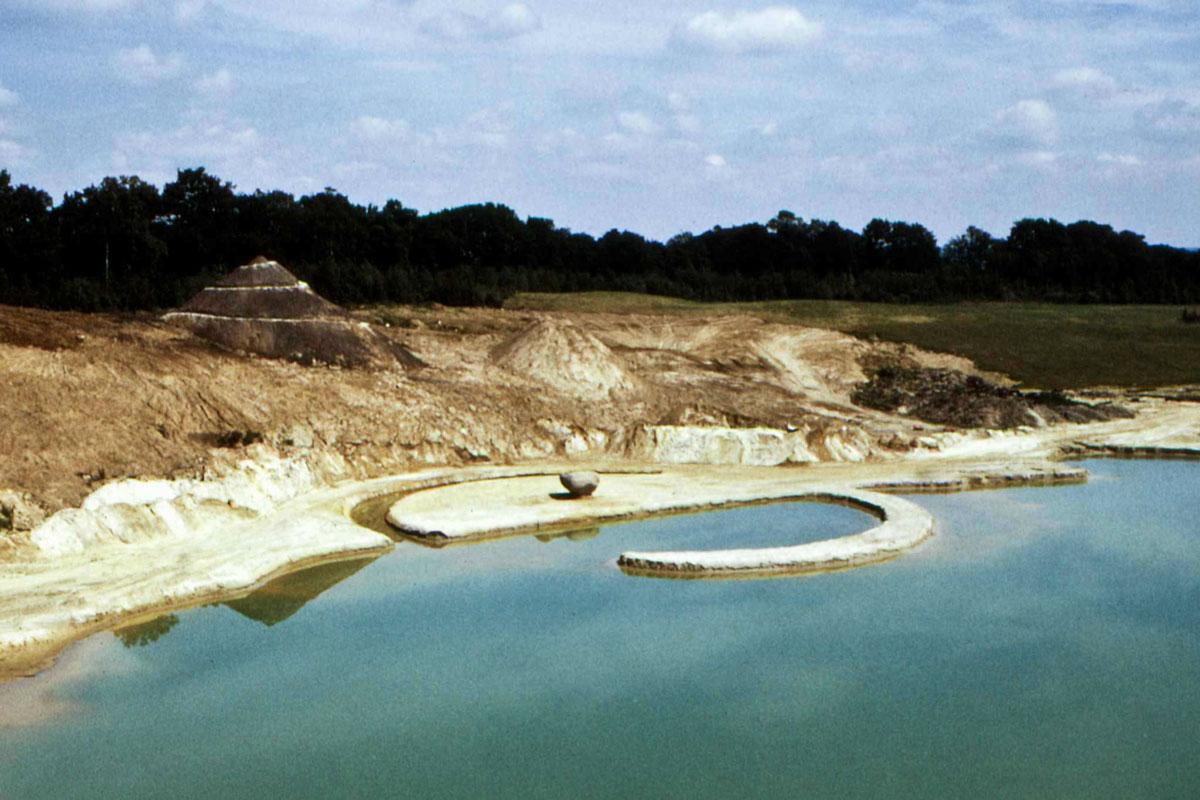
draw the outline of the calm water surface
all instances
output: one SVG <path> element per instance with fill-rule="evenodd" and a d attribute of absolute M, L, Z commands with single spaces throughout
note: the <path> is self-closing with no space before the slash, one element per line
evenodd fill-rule
<path fill-rule="evenodd" d="M 465 797 L 1024 797 L 1195 797 L 1200 782 L 1200 463 L 1107 461 L 1087 463 L 1095 478 L 1086 486 L 916 497 L 939 519 L 940 535 L 920 550 L 889 563 L 835 574 L 765 581 L 669 581 L 624 576 L 610 562 L 623 548 L 780 544 L 852 533 L 872 523 L 858 512 L 837 506 L 779 505 L 619 525 L 542 542 L 531 537 L 435 551 L 406 543 L 376 562 L 347 562 L 286 578 L 241 601 L 189 611 L 87 640 L 39 678 L 0 688 L 0 798 Z"/>

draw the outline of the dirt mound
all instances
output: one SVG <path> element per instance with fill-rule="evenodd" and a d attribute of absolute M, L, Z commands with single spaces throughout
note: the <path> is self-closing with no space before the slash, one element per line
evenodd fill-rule
<path fill-rule="evenodd" d="M 396 363 L 409 368 L 424 366 L 424 362 L 409 350 L 362 323 L 333 320 L 275 320 L 246 319 L 174 312 L 164 317 L 169 321 L 182 324 L 195 334 L 232 350 L 288 360 L 303 364 L 330 364 L 349 367 L 378 366 Z"/>
<path fill-rule="evenodd" d="M 1025 393 L 993 383 L 977 375 L 970 375 L 953 369 L 898 366 L 884 366 L 876 369 L 854 393 L 852 399 L 861 406 L 912 417 L 928 422 L 962 428 L 1009 429 L 1024 426 L 1040 427 L 1057 422 L 1082 422 L 1133 417 L 1132 413 L 1122 407 L 1110 404 L 1092 405 L 1071 399 L 1060 393 Z"/>
<path fill-rule="evenodd" d="M 494 364 L 508 371 L 553 388 L 564 395 L 593 399 L 608 397 L 615 393 L 632 390 L 636 385 L 622 361 L 609 347 L 592 334 L 565 320 L 546 318 L 540 320 L 493 348 L 490 355 Z"/>
<path fill-rule="evenodd" d="M 205 288 L 182 306 L 177 313 L 241 319 L 285 320 L 346 319 L 350 316 L 345 310 L 319 296 L 307 285 L 280 264 L 260 257 L 239 267 L 212 285 Z"/>
<path fill-rule="evenodd" d="M 215 282 L 214 287 L 266 287 L 293 286 L 300 283 L 295 275 L 278 263 L 263 256 L 258 256 L 246 264 L 236 269 L 221 279 Z"/>
<path fill-rule="evenodd" d="M 208 287 L 180 307 L 179 312 L 231 318 L 272 320 L 277 319 L 343 319 L 349 317 L 344 310 L 316 295 L 307 285 L 298 284 L 293 286 L 271 287 Z"/>
<path fill-rule="evenodd" d="M 384 365 L 397 362 L 406 367 L 422 366 L 423 362 L 401 345 L 388 339 L 365 323 L 352 321 L 345 310 L 323 299 L 281 265 L 260 257 L 238 268 L 221 280 L 203 290 L 177 310 L 164 315 L 165 320 L 182 325 L 197 335 L 233 350 L 306 363 L 323 363 L 347 366 Z"/>
<path fill-rule="evenodd" d="M 852 393 L 867 377 L 864 363 L 872 359 L 894 361 L 902 355 L 907 365 L 923 367 L 946 367 L 974 373 L 973 365 L 966 359 L 923 351 L 917 348 L 869 341 L 835 331 L 771 322 L 748 316 L 694 317 L 595 316 L 593 330 L 634 363 L 650 368 L 656 376 L 672 377 L 672 365 L 667 363 L 666 354 L 675 354 L 687 361 L 679 365 L 690 374 L 698 367 L 723 379 L 744 379 L 761 388 L 773 387 L 809 401 L 850 407 Z"/>
<path fill-rule="evenodd" d="M 703 374 L 722 379 L 740 379 L 817 401 L 847 404 L 853 386 L 865 379 L 859 367 L 859 355 L 868 345 L 858 339 L 835 332 L 775 324 L 748 317 L 687 318 L 615 317 L 596 319 L 596 333 L 656 381 L 674 381 L 685 374 L 693 379 Z"/>

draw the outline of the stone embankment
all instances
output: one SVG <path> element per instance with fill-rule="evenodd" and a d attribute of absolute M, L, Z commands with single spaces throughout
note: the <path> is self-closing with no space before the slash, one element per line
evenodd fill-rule
<path fill-rule="evenodd" d="M 779 575 L 852 567 L 888 559 L 916 546 L 934 533 L 934 522 L 929 513 L 919 506 L 903 499 L 866 491 L 831 490 L 793 498 L 797 500 L 845 504 L 873 516 L 882 523 L 858 535 L 781 547 L 724 549 L 715 551 L 625 552 L 618 557 L 618 566 L 630 573 L 669 577 L 709 577 Z"/>
<path fill-rule="evenodd" d="M 846 485 L 814 485 L 814 476 L 768 470 L 674 469 L 655 474 L 604 475 L 602 490 L 582 503 L 559 502 L 547 477 L 533 477 L 468 483 L 414 493 L 397 501 L 387 512 L 388 522 L 405 534 L 438 544 L 663 514 L 688 512 L 764 502 L 825 502 L 845 504 L 875 516 L 882 524 L 858 535 L 787 547 L 665 553 L 623 553 L 616 563 L 629 572 L 698 577 L 733 574 L 754 575 L 790 573 L 853 566 L 889 558 L 920 543 L 934 532 L 931 515 L 911 502 Z M 1079 471 L 1064 467 L 1055 474 L 1062 479 L 1079 479 Z"/>

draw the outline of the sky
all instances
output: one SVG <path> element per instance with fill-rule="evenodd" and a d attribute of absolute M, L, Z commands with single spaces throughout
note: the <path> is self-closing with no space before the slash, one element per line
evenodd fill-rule
<path fill-rule="evenodd" d="M 678 232 L 770 219 L 780 208 L 858 229 L 873 217 L 922 222 L 944 241 L 973 224 L 1003 236 L 1018 218 L 1090 219 L 1143 233 L 1153 242 L 1200 246 L 1200 4 L 1191 0 L 982 0 L 849 0 L 799 3 L 446 0 L 0 0 L 0 169 L 59 198 L 111 175 L 135 174 L 162 186 L 181 168 L 201 166 L 245 191 L 283 189 L 300 195 L 332 187 L 362 204 L 395 199 L 423 212 L 488 200 L 594 235 L 618 227 L 664 240 Z"/>

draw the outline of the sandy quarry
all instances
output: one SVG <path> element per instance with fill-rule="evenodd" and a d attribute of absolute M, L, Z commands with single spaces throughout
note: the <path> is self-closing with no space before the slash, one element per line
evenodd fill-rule
<path fill-rule="evenodd" d="M 356 477 L 427 464 L 491 463 L 582 455 L 643 456 L 681 443 L 667 428 L 674 425 L 795 430 L 808 452 L 795 457 L 826 461 L 832 449 L 866 456 L 926 427 L 854 407 L 848 395 L 863 375 L 861 359 L 897 348 L 869 344 L 842 334 L 766 323 L 750 318 L 681 319 L 668 317 L 551 315 L 470 309 L 409 309 L 388 316 L 404 324 L 382 329 L 428 362 L 428 369 L 356 370 L 316 367 L 231 354 L 151 316 L 121 318 L 0 307 L 0 374 L 8 401 L 0 407 L 0 426 L 9 458 L 0 463 L 0 488 L 30 492 L 46 512 L 77 505 L 98 486 L 117 477 L 203 476 L 222 437 L 233 431 L 253 432 L 284 454 L 327 452 L 343 456 Z M 969 366 L 965 361 L 912 351 L 921 363 Z"/>
<path fill-rule="evenodd" d="M 35 672 L 73 639 L 139 615 L 249 590 L 274 574 L 325 558 L 393 547 L 392 538 L 350 520 L 376 497 L 426 504 L 440 530 L 460 523 L 460 538 L 519 533 L 594 519 L 817 495 L 860 496 L 865 492 L 1081 480 L 1079 472 L 1052 460 L 1070 454 L 1200 454 L 1200 405 L 1157 397 L 1122 397 L 1135 418 L 1004 431 L 956 430 L 856 406 L 850 399 L 871 364 L 897 357 L 912 365 L 974 370 L 961 359 L 744 317 L 694 318 L 545 314 L 430 308 L 356 312 L 429 366 L 358 370 L 306 366 L 226 352 L 154 318 L 66 314 L 0 307 L 0 380 L 6 388 L 0 419 L 7 457 L 0 462 L 0 677 Z M 594 506 L 554 501 L 540 481 L 580 463 L 609 472 Z M 650 569 L 655 553 L 631 554 L 627 563 Z M 375 525 L 387 506 L 371 506 Z M 923 514 L 891 504 L 914 519 Z"/>

